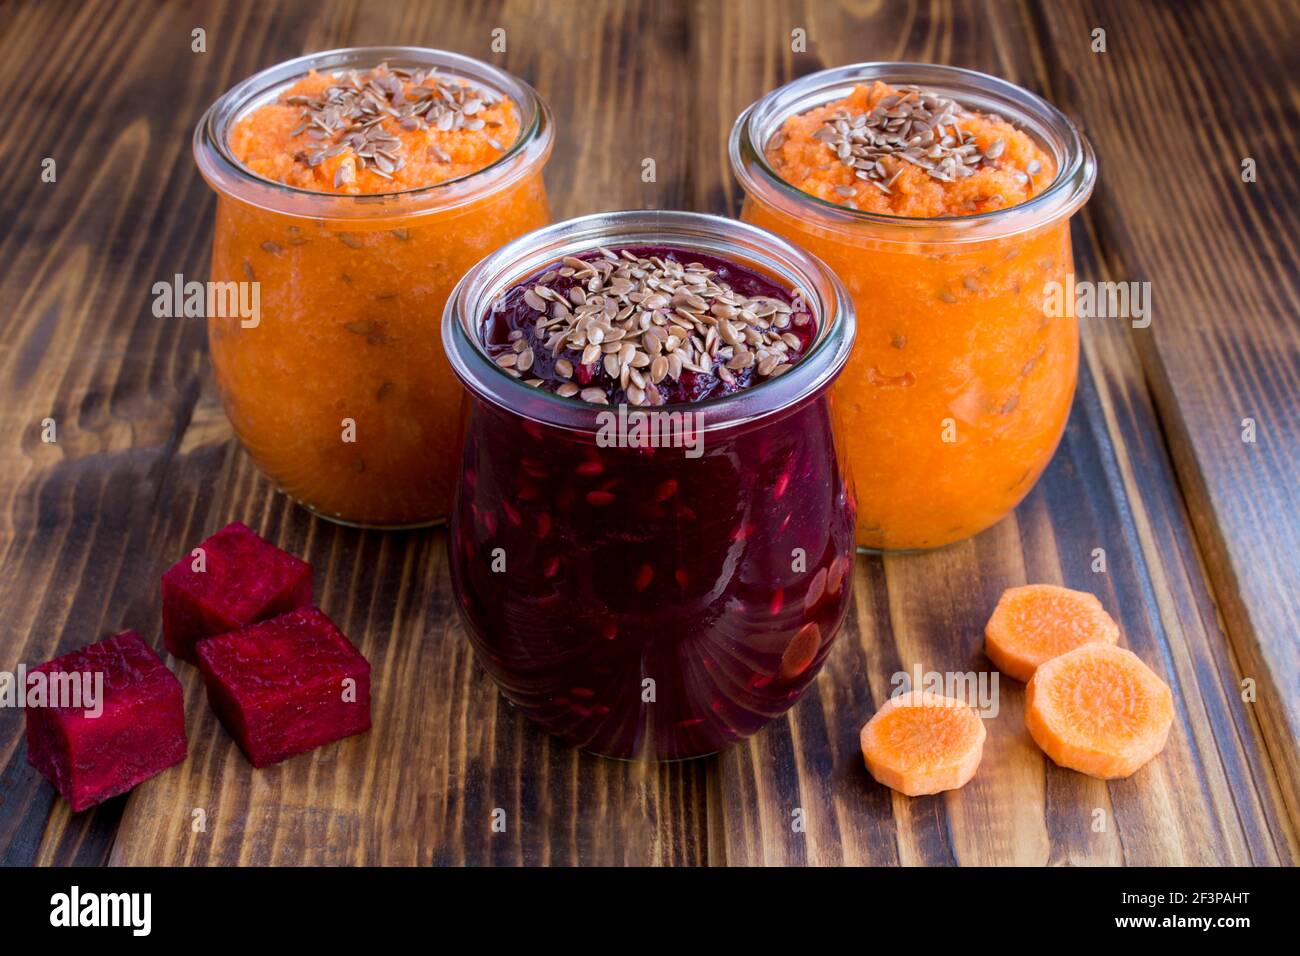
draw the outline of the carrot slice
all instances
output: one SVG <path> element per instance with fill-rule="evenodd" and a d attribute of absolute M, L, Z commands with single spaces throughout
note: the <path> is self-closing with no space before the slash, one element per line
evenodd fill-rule
<path fill-rule="evenodd" d="M 998 669 L 1013 679 L 1027 682 L 1044 662 L 1084 644 L 1098 642 L 1113 645 L 1118 642 L 1119 628 L 1094 594 L 1052 585 L 1036 584 L 1010 588 L 1004 591 L 986 627 L 985 653 Z"/>
<path fill-rule="evenodd" d="M 798 631 L 784 650 L 777 675 L 783 680 L 792 680 L 804 672 L 812 663 L 821 645 L 821 635 L 819 627 L 816 622 L 809 622 Z"/>
<path fill-rule="evenodd" d="M 1027 686 L 1025 724 L 1036 743 L 1057 764 L 1097 778 L 1108 779 L 1128 777 L 1163 750 L 1173 718 L 1172 694 L 1167 684 L 1131 651 L 1105 644 L 1086 644 L 1041 665 Z"/>
<path fill-rule="evenodd" d="M 888 700 L 861 730 L 860 743 L 867 769 L 879 783 L 910 796 L 927 795 L 962 787 L 973 777 L 981 760 L 986 731 L 979 715 L 962 701 L 929 692 L 915 690 Z"/>

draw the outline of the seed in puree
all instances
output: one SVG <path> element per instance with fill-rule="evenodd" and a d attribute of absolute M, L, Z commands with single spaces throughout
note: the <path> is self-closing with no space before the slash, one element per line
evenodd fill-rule
<path fill-rule="evenodd" d="M 871 86 L 859 85 L 845 98 L 789 117 L 766 145 L 767 160 L 783 179 L 805 192 L 826 201 L 869 212 L 913 218 L 960 216 L 987 212 L 1024 203 L 1051 181 L 1055 173 L 1051 159 L 1029 136 L 996 115 L 967 111 L 952 99 L 909 86 L 894 88 L 877 80 Z"/>
<path fill-rule="evenodd" d="M 815 325 L 800 298 L 752 269 L 708 255 L 656 247 L 636 247 L 616 251 L 602 249 L 585 257 L 567 257 L 506 293 L 496 305 L 485 331 L 485 347 L 499 368 L 532 386 L 597 404 L 659 405 L 701 401 L 729 394 L 786 372 L 805 354 L 815 334 Z"/>
<path fill-rule="evenodd" d="M 352 194 L 384 193 L 437 184 L 479 171 L 503 156 L 521 132 L 518 110 L 509 98 L 453 77 L 381 64 L 372 70 L 325 74 L 312 71 L 284 91 L 274 102 L 265 104 L 241 119 L 230 132 L 230 148 L 237 159 L 251 171 L 265 178 L 312 191 Z"/>

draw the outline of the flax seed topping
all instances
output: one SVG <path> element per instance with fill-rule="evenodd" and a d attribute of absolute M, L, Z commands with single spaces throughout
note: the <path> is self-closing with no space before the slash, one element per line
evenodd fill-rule
<path fill-rule="evenodd" d="M 509 149 L 520 133 L 519 113 L 512 100 L 456 77 L 380 64 L 372 70 L 322 74 L 313 71 L 286 89 L 276 101 L 265 104 L 240 120 L 230 134 L 230 146 L 237 159 L 252 171 L 268 179 L 315 191 L 359 194 L 386 192 L 431 185 L 478 171 L 494 162 Z"/>
<path fill-rule="evenodd" d="M 848 97 L 787 118 L 764 147 L 770 165 L 791 184 L 819 198 L 864 211 L 921 218 L 974 214 L 1017 205 L 1030 199 L 1050 183 L 1054 174 L 1051 158 L 1025 133 L 998 116 L 968 110 L 952 99 L 914 86 L 891 87 L 879 81 L 855 88 Z"/>
<path fill-rule="evenodd" d="M 500 370 L 533 386 L 596 404 L 659 405 L 718 397 L 784 374 L 806 353 L 816 330 L 801 297 L 753 270 L 712 257 L 658 248 L 625 248 L 566 258 L 500 297 L 484 335 L 488 352 Z"/>

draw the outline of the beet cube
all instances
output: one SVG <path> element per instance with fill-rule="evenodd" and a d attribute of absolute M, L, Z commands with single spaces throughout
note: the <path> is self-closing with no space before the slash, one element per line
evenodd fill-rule
<path fill-rule="evenodd" d="M 27 674 L 29 698 L 38 682 L 45 684 L 45 706 L 26 707 L 28 759 L 58 790 L 76 813 L 126 791 L 187 757 L 181 683 L 135 631 L 126 631 L 42 664 Z M 93 701 L 82 695 L 81 707 L 48 705 L 78 702 L 65 696 L 74 682 L 86 688 L 84 675 L 89 675 L 91 696 L 102 674 L 102 696 Z"/>
<path fill-rule="evenodd" d="M 235 521 L 202 542 L 204 570 L 195 570 L 196 557 L 187 554 L 162 576 L 163 631 L 166 648 L 176 657 L 195 663 L 194 642 L 312 604 L 312 566 L 270 544 L 241 523 Z"/>
<path fill-rule="evenodd" d="M 263 767 L 370 728 L 370 664 L 329 619 L 318 608 L 306 608 L 197 643 L 198 660 L 213 710 L 255 767 Z"/>

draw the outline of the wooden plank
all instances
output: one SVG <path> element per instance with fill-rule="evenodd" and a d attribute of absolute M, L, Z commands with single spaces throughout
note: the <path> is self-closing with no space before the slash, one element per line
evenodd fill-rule
<path fill-rule="evenodd" d="M 1148 400 L 1140 365 L 1124 330 L 1091 325 L 1086 328 L 1079 392 L 1066 438 L 1042 481 L 1013 517 L 971 541 L 932 554 L 858 559 L 855 610 L 823 677 L 783 724 L 722 755 L 710 782 L 710 858 L 731 863 L 992 864 L 1095 863 L 1166 864 L 1280 862 L 1295 859 L 1294 827 L 1280 811 L 1272 764 L 1260 744 L 1258 723 L 1236 696 L 1237 664 L 1224 645 L 1154 410 Z M 958 793 L 913 800 L 889 793 L 866 777 L 857 748 L 857 729 L 890 692 L 889 675 L 919 664 L 929 671 L 989 670 L 981 651 L 983 626 L 1002 588 L 1027 581 L 1056 582 L 1097 592 L 1122 623 L 1126 644 L 1164 675 L 1174 689 L 1180 719 L 1162 758 L 1131 780 L 1105 784 L 1055 767 L 1036 749 L 1023 727 L 1023 691 L 1014 681 L 1002 684 L 1000 716 L 990 722 L 984 761 L 974 782 Z M 794 76 L 835 64 L 876 59 L 936 60 L 993 72 L 1056 98 L 1038 46 L 1039 24 L 1012 5 L 805 5 L 792 10 L 773 3 L 760 15 L 749 5 L 728 5 L 720 20 L 701 14 L 697 28 L 716 68 L 696 97 L 731 119 L 757 96 Z M 1090 217 L 1075 223 L 1078 270 L 1083 277 L 1106 277 Z M 802 25 L 808 32 L 808 54 L 789 53 L 789 31 Z M 1110 565 L 1104 576 L 1090 570 L 1092 548 L 1105 547 Z M 705 164 L 721 147 L 706 131 L 696 161 Z M 795 807 L 807 813 L 807 831 L 795 833 L 789 823 Z M 736 209 L 740 196 L 730 187 L 725 198 Z M 705 130 L 729 126 L 714 115 Z"/>
<path fill-rule="evenodd" d="M 1300 659 L 1295 647 L 1300 630 L 1300 279 L 1296 209 L 1300 204 L 1300 183 L 1293 160 L 1298 145 L 1295 77 L 1300 28 L 1294 3 L 1200 4 L 1093 2 L 1052 6 L 1041 18 L 1043 41 L 1055 54 L 1047 61 L 1063 107 L 1086 116 L 1103 174 L 1091 211 L 1116 280 L 1151 282 L 1155 310 L 1150 327 L 1132 334 L 1143 374 L 1156 402 L 1220 611 L 1244 676 L 1258 683 L 1258 713 L 1294 827 L 1300 818 Z M 1107 30 L 1107 53 L 1091 53 L 1087 39 L 1095 27 Z M 1258 182 L 1242 182 L 1242 161 L 1249 156 L 1257 164 Z M 1243 442 L 1243 420 L 1256 421 L 1257 441 Z"/>

